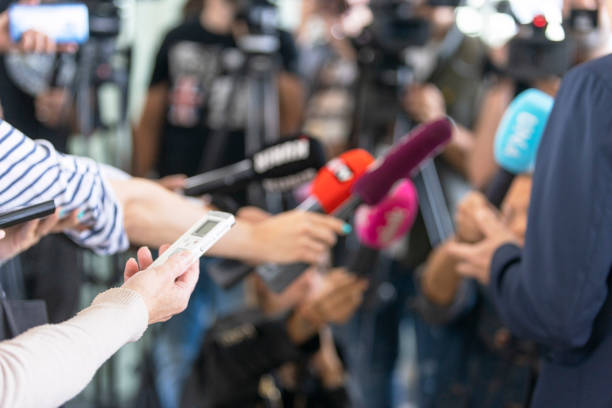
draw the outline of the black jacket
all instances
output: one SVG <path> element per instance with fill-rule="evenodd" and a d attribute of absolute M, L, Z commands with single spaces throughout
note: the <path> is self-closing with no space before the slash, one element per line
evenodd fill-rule
<path fill-rule="evenodd" d="M 231 315 L 216 322 L 206 335 L 200 354 L 188 381 L 182 400 L 182 407 L 223 408 L 241 408 L 275 406 L 267 404 L 270 396 L 262 393 L 260 385 L 262 378 L 274 383 L 274 371 L 287 363 L 295 363 L 299 367 L 305 367 L 305 363 L 319 348 L 319 340 L 317 336 L 301 346 L 294 345 L 286 330 L 287 317 L 271 318 L 264 316 L 259 310 L 249 309 Z M 292 391 L 280 388 L 278 396 L 283 408 L 291 408 L 297 399 L 308 402 L 304 407 L 329 408 L 345 408 L 350 406 L 345 388 L 326 390 L 313 375 L 300 376 L 298 387 Z"/>

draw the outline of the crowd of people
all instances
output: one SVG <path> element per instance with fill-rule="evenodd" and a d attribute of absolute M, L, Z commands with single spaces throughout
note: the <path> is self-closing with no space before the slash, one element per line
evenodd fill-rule
<path fill-rule="evenodd" d="M 300 22 L 293 32 L 282 30 L 264 17 L 276 7 L 265 0 L 187 0 L 181 22 L 165 34 L 155 56 L 142 113 L 133 128 L 131 169 L 120 169 L 69 153 L 67 140 L 81 130 L 70 82 L 57 79 L 83 56 L 77 44 L 58 43 L 40 27 L 13 39 L 7 1 L 0 16 L 0 104 L 0 213 L 52 199 L 58 209 L 51 215 L 0 230 L 0 407 L 55 407 L 68 403 L 86 387 L 102 364 L 128 343 L 138 341 L 150 325 L 158 323 L 142 359 L 137 391 L 126 406 L 160 408 L 305 407 L 309 408 L 464 407 L 610 407 L 612 396 L 606 380 L 612 360 L 609 284 L 612 262 L 612 197 L 605 174 L 612 169 L 609 135 L 612 95 L 612 0 L 566 0 L 556 6 L 560 22 L 538 13 L 522 23 L 508 2 L 495 2 L 498 10 L 516 23 L 517 32 L 499 45 L 461 30 L 458 9 L 464 2 L 417 0 L 377 1 L 301 0 Z M 244 161 L 269 142 L 270 128 L 278 140 L 304 134 L 321 142 L 331 170 L 340 181 L 351 169 L 339 169 L 339 154 L 361 148 L 381 159 L 414 128 L 446 118 L 453 122 L 450 143 L 412 175 L 421 207 L 411 230 L 391 246 L 369 247 L 363 245 L 361 207 L 353 217 L 306 210 L 297 204 L 312 192 L 308 183 L 284 192 L 270 192 L 258 182 L 193 198 L 184 195 L 190 177 Z M 236 225 L 199 260 L 184 250 L 161 265 L 152 265 L 155 258 L 212 209 L 235 213 Z M 132 252 L 124 267 L 123 281 L 96 296 L 91 305 L 79 311 L 85 250 L 104 256 Z M 537 137 L 528 112 L 519 112 L 516 124 L 509 125 L 518 100 L 534 89 L 540 101 L 555 100 Z M 507 132 L 521 148 L 534 150 L 535 162 L 517 172 L 502 163 L 500 149 L 500 133 Z M 271 286 L 260 266 L 301 263 L 305 270 L 281 291 Z M 27 60 L 42 87 L 35 92 L 15 76 L 14 66 Z M 412 381 L 399 375 L 408 336 L 413 339 Z M 234 268 L 246 271 L 229 286 L 218 282 Z M 253 126 L 264 124 L 267 140 L 253 140 Z M 558 24 L 565 36 L 553 39 L 546 27 Z M 506 186 L 499 203 L 493 190 Z"/>

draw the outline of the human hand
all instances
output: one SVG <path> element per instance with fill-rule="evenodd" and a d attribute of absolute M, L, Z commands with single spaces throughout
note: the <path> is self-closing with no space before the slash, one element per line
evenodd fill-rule
<path fill-rule="evenodd" d="M 167 176 L 158 180 L 159 184 L 168 190 L 173 191 L 179 191 L 185 189 L 185 181 L 187 176 L 183 174 L 176 174 L 174 175 Z"/>
<path fill-rule="evenodd" d="M 288 330 L 292 338 L 298 343 L 305 341 L 325 325 L 330 323 L 341 324 L 346 322 L 354 313 L 363 300 L 363 294 L 368 286 L 368 282 L 351 274 L 343 268 L 336 268 L 326 276 L 320 289 L 316 291 L 298 307 L 288 324 Z"/>
<path fill-rule="evenodd" d="M 143 246 L 137 253 L 138 263 L 133 257 L 127 261 L 124 272 L 125 281 L 122 287 L 136 291 L 143 297 L 149 313 L 149 324 L 167 321 L 173 316 L 184 311 L 187 307 L 189 299 L 199 278 L 199 262 L 191 253 L 184 251 L 173 255 L 162 265 L 155 267 L 151 267 L 153 260 L 150 250 Z M 168 249 L 169 245 L 165 245 L 160 248 L 161 255 Z"/>
<path fill-rule="evenodd" d="M 337 235 L 343 235 L 350 232 L 351 228 L 341 220 L 325 215 L 297 210 L 287 212 L 277 215 L 263 221 L 252 224 L 254 238 L 250 241 L 257 247 L 255 253 L 258 257 L 257 262 L 274 262 L 281 263 L 304 262 L 316 265 L 326 258 L 328 250 L 336 244 Z"/>
<path fill-rule="evenodd" d="M 330 389 L 338 388 L 344 385 L 345 381 L 345 371 L 341 360 L 338 355 L 331 330 L 329 327 L 325 327 L 319 332 L 320 344 L 320 348 L 313 358 L 312 362 L 315 369 L 319 374 L 325 388 Z"/>
<path fill-rule="evenodd" d="M 69 215 L 64 218 L 60 219 L 60 214 L 61 210 L 57 209 L 55 213 L 47 217 L 41 219 L 37 219 L 1 230 L 0 239 L 0 260 L 6 260 L 11 258 L 37 244 L 42 237 L 51 233 L 62 232 L 66 230 L 82 230 L 87 228 L 80 225 L 80 210 L 73 210 Z"/>
<path fill-rule="evenodd" d="M 76 44 L 58 44 L 46 34 L 32 30 L 25 32 L 17 43 L 13 42 L 10 36 L 9 27 L 10 24 L 8 11 L 0 12 L 0 52 L 15 51 L 26 53 L 47 53 L 64 52 L 73 53 L 77 51 L 78 47 Z M 19 4 L 30 5 L 36 5 L 41 2 L 38 0 L 27 0 L 19 2 Z"/>
<path fill-rule="evenodd" d="M 408 89 L 404 96 L 403 104 L 406 111 L 413 119 L 421 123 L 424 123 L 439 119 L 446 116 L 446 108 L 444 98 L 441 91 L 435 85 L 429 84 L 415 84 Z"/>
<path fill-rule="evenodd" d="M 474 217 L 477 211 L 483 208 L 490 208 L 490 204 L 486 198 L 481 192 L 473 191 L 468 194 L 459 204 L 455 215 L 456 233 L 458 240 L 467 243 L 475 243 L 485 238 L 478 226 L 478 224 Z"/>
<path fill-rule="evenodd" d="M 67 122 L 70 107 L 69 94 L 68 90 L 65 88 L 51 88 L 37 96 L 34 102 L 36 118 L 42 123 L 51 128 L 57 127 Z"/>
<path fill-rule="evenodd" d="M 450 242 L 447 249 L 449 253 L 457 259 L 458 263 L 456 269 L 457 273 L 465 277 L 474 278 L 484 285 L 488 284 L 490 280 L 491 264 L 495 251 L 504 244 L 510 243 L 519 244 L 519 240 L 503 222 L 498 214 L 488 207 L 485 207 L 478 210 L 474 215 L 477 227 L 484 236 L 484 239 L 475 244 L 468 244 L 456 242 Z"/>

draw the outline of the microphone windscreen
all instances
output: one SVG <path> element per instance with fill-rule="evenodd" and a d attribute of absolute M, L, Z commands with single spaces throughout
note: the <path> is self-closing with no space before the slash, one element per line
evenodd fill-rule
<path fill-rule="evenodd" d="M 496 162 L 506 171 L 516 174 L 533 171 L 538 148 L 549 116 L 553 106 L 554 100 L 550 95 L 535 89 L 528 89 L 517 96 L 507 109 L 498 128 L 495 138 L 494 151 Z"/>
<path fill-rule="evenodd" d="M 402 178 L 408 178 L 425 160 L 433 155 L 451 140 L 452 132 L 452 125 L 449 119 L 443 118 L 418 127 L 407 135 L 379 162 L 378 166 L 370 170 L 359 179 L 352 190 L 368 205 L 375 205 L 383 199 L 395 182 Z"/>
<path fill-rule="evenodd" d="M 324 167 L 320 170 L 312 184 L 311 193 L 317 200 L 325 212 L 325 213 L 330 214 L 346 201 L 351 195 L 352 188 L 356 181 L 366 172 L 368 168 L 374 161 L 374 157 L 364 149 L 354 149 L 344 153 L 331 161 Z"/>
<path fill-rule="evenodd" d="M 315 138 L 302 133 L 296 136 L 284 138 L 264 148 L 252 156 L 253 167 L 254 171 L 258 178 L 263 179 L 276 179 L 299 173 L 307 169 L 318 170 L 326 164 L 325 150 L 321 142 Z"/>
<path fill-rule="evenodd" d="M 414 224 L 418 211 L 418 197 L 416 189 L 413 183 L 409 180 L 401 180 L 392 190 L 380 203 L 373 207 L 365 205 L 360 206 L 355 215 L 355 229 L 360 242 L 372 248 L 379 249 L 383 249 L 388 247 L 404 237 Z"/>

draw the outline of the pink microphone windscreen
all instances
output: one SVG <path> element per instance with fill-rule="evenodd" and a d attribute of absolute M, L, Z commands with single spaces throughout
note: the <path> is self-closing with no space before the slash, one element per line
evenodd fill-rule
<path fill-rule="evenodd" d="M 356 231 L 358 237 L 362 243 L 372 248 L 379 249 L 383 249 L 388 247 L 399 240 L 410 230 L 414 223 L 418 212 L 418 200 L 416 188 L 410 180 L 402 180 L 380 203 L 372 207 L 365 205 L 360 206 L 356 213 L 355 220 Z"/>
<path fill-rule="evenodd" d="M 452 133 L 452 125 L 449 119 L 443 118 L 418 127 L 403 138 L 398 144 L 394 146 L 388 154 L 358 180 L 353 187 L 353 193 L 357 195 L 368 205 L 375 205 L 385 197 L 392 186 L 400 179 L 409 177 L 426 159 L 434 155 L 446 144 L 450 141 Z"/>

